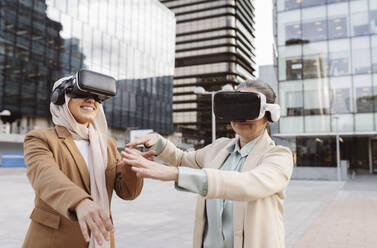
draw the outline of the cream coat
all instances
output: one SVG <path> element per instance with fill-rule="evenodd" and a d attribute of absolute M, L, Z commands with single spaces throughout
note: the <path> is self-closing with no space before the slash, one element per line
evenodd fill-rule
<path fill-rule="evenodd" d="M 193 152 L 186 153 L 178 149 L 169 141 L 159 157 L 163 161 L 170 165 L 197 168 L 204 168 L 208 176 L 208 193 L 206 197 L 198 196 L 195 218 L 193 248 L 202 248 L 203 236 L 206 222 L 205 209 L 205 199 L 221 198 L 234 201 L 233 215 L 234 243 L 234 248 L 285 248 L 285 234 L 283 222 L 283 214 L 284 210 L 283 203 L 287 186 L 290 179 L 293 167 L 293 160 L 291 152 L 288 148 L 276 145 L 266 131 L 248 155 L 241 172 L 218 170 L 229 154 L 228 147 L 235 143 L 235 139 L 222 138 L 217 140 L 212 144 Z"/>

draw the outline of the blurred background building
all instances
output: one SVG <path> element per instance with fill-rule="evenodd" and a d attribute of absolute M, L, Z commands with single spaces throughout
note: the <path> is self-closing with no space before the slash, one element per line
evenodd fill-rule
<path fill-rule="evenodd" d="M 11 111 L 11 116 L 3 117 L 4 122 L 0 122 L 2 129 L 1 139 L 3 144 L 0 148 L 6 149 L 8 143 L 17 143 L 22 147 L 23 135 L 32 129 L 52 126 L 49 111 L 50 95 L 53 82 L 59 78 L 85 68 L 113 76 L 117 79 L 118 95 L 104 102 L 104 108 L 112 134 L 119 141 L 124 143 L 125 128 L 148 128 L 164 134 L 173 133 L 172 110 L 172 88 L 174 68 L 175 36 L 175 14 L 157 0 L 123 0 L 101 1 L 77 0 L 0 0 L 0 112 L 5 109 Z"/>
<path fill-rule="evenodd" d="M 279 128 L 281 133 L 276 136 L 285 138 L 290 142 L 292 151 L 296 154 L 298 167 L 323 167 L 331 170 L 337 165 L 336 152 L 336 133 L 340 132 L 340 157 L 350 165 L 350 169 L 358 173 L 377 171 L 377 142 L 375 138 L 377 133 L 377 31 L 377 0 L 274 0 L 275 36 L 278 56 L 275 63 L 278 67 L 279 97 L 282 110 L 282 115 Z"/>
<path fill-rule="evenodd" d="M 176 50 L 173 95 L 173 113 L 174 125 L 177 131 L 182 132 L 183 137 L 188 143 L 205 144 L 211 143 L 211 96 L 195 95 L 193 92 L 195 87 L 200 86 L 209 91 L 220 90 L 224 85 L 229 84 L 235 86 L 241 81 L 254 78 L 255 64 L 255 48 L 254 44 L 255 32 L 254 28 L 255 24 L 254 5 L 254 0 L 226 0 L 208 1 L 186 0 L 159 0 L 166 6 L 175 13 L 177 23 L 176 28 Z M 217 136 L 232 136 L 233 132 L 229 124 L 218 121 L 216 126 Z"/>

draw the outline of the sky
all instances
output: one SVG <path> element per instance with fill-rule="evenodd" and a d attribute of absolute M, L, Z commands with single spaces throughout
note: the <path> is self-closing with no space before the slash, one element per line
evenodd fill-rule
<path fill-rule="evenodd" d="M 255 42 L 256 50 L 256 59 L 257 71 L 256 75 L 258 75 L 258 67 L 261 65 L 267 65 L 273 63 L 273 37 L 272 10 L 273 6 L 272 4 L 272 0 L 255 0 L 256 18 L 256 38 Z"/>

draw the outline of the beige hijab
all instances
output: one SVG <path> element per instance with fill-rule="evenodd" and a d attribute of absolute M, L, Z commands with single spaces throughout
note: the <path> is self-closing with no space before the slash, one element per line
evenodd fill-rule
<path fill-rule="evenodd" d="M 65 95 L 65 102 L 62 106 L 50 103 L 50 111 L 52 115 L 52 120 L 55 125 L 65 127 L 71 134 L 74 140 L 89 140 L 89 151 L 88 168 L 90 176 L 90 181 L 91 195 L 93 198 L 95 203 L 105 211 L 109 216 L 109 203 L 106 185 L 105 172 L 107 165 L 107 129 L 108 131 L 107 123 L 102 105 L 100 103 L 98 113 L 95 119 L 90 123 L 88 129 L 86 126 L 79 123 L 75 120 L 68 107 L 68 103 L 71 98 Z M 89 246 L 91 248 L 105 248 L 110 247 L 110 242 L 105 242 L 101 247 L 96 243 L 92 234 L 91 236 Z M 53 90 L 68 78 L 68 77 L 56 81 L 53 87 Z"/>

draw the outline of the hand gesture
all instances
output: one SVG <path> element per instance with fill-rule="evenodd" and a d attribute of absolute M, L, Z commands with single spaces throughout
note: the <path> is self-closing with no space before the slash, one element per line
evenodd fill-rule
<path fill-rule="evenodd" d="M 164 181 L 178 181 L 178 169 L 175 167 L 173 167 L 162 165 L 153 161 L 148 160 L 141 155 L 137 150 L 127 148 L 121 153 L 123 162 L 126 164 L 132 166 L 132 170 L 135 171 L 138 177 L 156 179 Z"/>
<path fill-rule="evenodd" d="M 155 151 L 151 150 L 146 152 L 142 152 L 138 150 L 134 149 L 132 150 L 137 153 L 146 159 L 151 161 L 155 161 L 154 160 Z M 126 165 L 126 161 L 123 159 L 119 161 L 118 166 L 122 166 Z M 123 152 L 121 153 L 123 154 Z M 121 156 L 123 157 L 123 155 Z"/>
<path fill-rule="evenodd" d="M 111 240 L 109 232 L 114 232 L 114 228 L 109 216 L 107 216 L 104 210 L 96 205 L 92 200 L 88 199 L 84 199 L 77 205 L 75 209 L 79 224 L 83 235 L 86 242 L 90 242 L 90 235 L 89 231 L 90 231 L 99 245 L 102 245 L 103 237 L 107 241 Z"/>
<path fill-rule="evenodd" d="M 132 149 L 137 146 L 139 145 L 143 145 L 148 148 L 151 147 L 156 144 L 159 138 L 158 134 L 156 133 L 152 133 L 147 135 L 146 135 L 131 142 L 126 145 L 126 147 Z"/>

